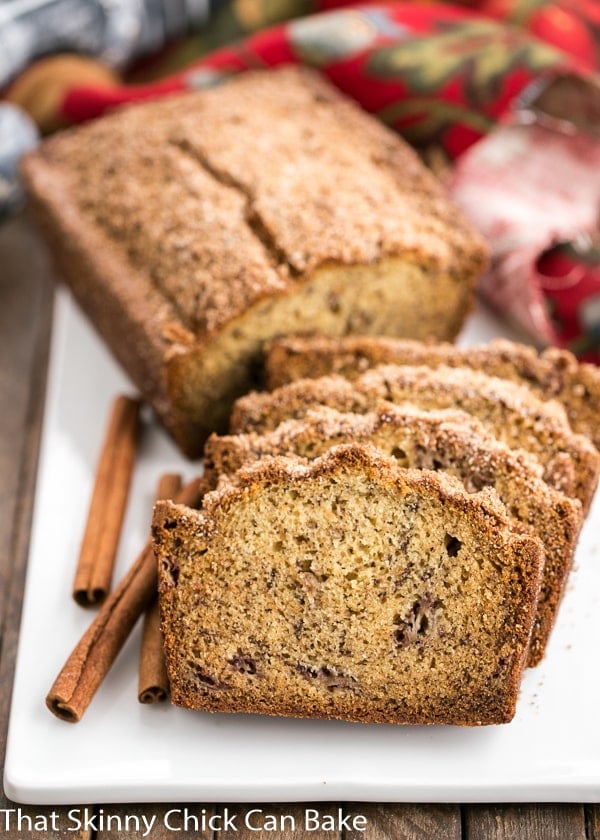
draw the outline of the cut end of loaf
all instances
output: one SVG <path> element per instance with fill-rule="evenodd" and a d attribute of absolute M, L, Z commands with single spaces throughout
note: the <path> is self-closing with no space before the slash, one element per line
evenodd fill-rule
<path fill-rule="evenodd" d="M 403 141 L 309 69 L 284 67 L 241 74 L 215 90 L 196 91 L 124 108 L 47 141 L 25 158 L 21 171 L 37 215 L 52 244 L 61 271 L 80 304 L 187 455 L 195 458 L 209 432 L 223 429 L 232 399 L 253 386 L 254 367 L 265 341 L 290 332 L 358 333 L 453 339 L 473 304 L 476 278 L 487 262 L 487 247 L 431 173 Z"/>
<path fill-rule="evenodd" d="M 250 712 L 307 717 L 332 717 L 364 722 L 482 724 L 506 722 L 512 718 L 537 597 L 542 549 L 536 540 L 511 535 L 505 518 L 487 496 L 470 496 L 455 482 L 433 473 L 402 470 L 371 448 L 353 445 L 338 447 L 307 468 L 294 459 L 273 458 L 239 473 L 239 483 L 207 496 L 204 512 L 197 513 L 166 503 L 158 504 L 154 522 L 155 545 L 161 570 L 161 612 L 173 701 L 180 706 L 211 711 Z"/>
<path fill-rule="evenodd" d="M 165 418 L 178 442 L 190 457 L 201 456 L 203 442 L 212 431 L 225 431 L 234 400 L 262 382 L 262 361 L 265 344 L 279 335 L 317 332 L 332 335 L 345 335 L 353 333 L 407 335 L 422 339 L 433 335 L 451 340 L 458 333 L 473 302 L 475 273 L 454 276 L 426 264 L 420 265 L 411 256 L 388 259 L 377 265 L 329 266 L 316 270 L 311 278 L 296 282 L 293 291 L 263 300 L 231 322 L 208 342 L 196 347 L 182 346 L 179 352 L 173 352 L 167 364 L 167 378 L 172 404 L 179 408 Z"/>

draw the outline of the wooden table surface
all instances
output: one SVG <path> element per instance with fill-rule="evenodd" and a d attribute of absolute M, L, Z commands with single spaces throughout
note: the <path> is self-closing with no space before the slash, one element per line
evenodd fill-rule
<path fill-rule="evenodd" d="M 52 317 L 52 282 L 47 257 L 26 223 L 19 219 L 0 226 L 0 756 L 4 755 L 34 494 L 36 466 L 44 401 L 47 356 Z M 401 840 L 482 840 L 600 840 L 600 806 L 568 805 L 406 805 L 339 803 L 314 805 L 323 813 L 337 814 L 340 806 L 345 814 L 363 815 L 367 821 L 365 830 L 306 831 L 302 826 L 305 805 L 261 805 L 265 814 L 295 816 L 296 831 L 255 832 L 243 827 L 244 810 L 254 806 L 229 804 L 229 812 L 237 814 L 237 831 L 172 831 L 163 824 L 163 815 L 174 805 L 106 805 L 90 806 L 89 814 L 117 817 L 143 815 L 157 817 L 153 830 L 147 836 L 152 840 L 203 838 L 248 840 L 257 836 L 321 840 L 383 840 L 390 838 Z M 0 837 L 31 838 L 51 837 L 102 840 L 139 837 L 142 833 L 91 826 L 76 833 L 67 818 L 68 807 L 21 806 L 22 832 L 13 826 L 6 831 L 6 809 L 18 808 L 0 793 Z M 37 819 L 45 815 L 49 824 L 51 811 L 56 812 L 57 831 L 28 831 L 27 816 Z M 224 805 L 188 805 L 196 814 L 204 806 L 209 814 L 222 814 Z"/>

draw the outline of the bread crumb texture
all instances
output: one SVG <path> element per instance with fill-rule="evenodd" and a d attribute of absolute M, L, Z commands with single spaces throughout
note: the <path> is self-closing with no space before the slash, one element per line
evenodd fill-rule
<path fill-rule="evenodd" d="M 210 437 L 205 448 L 205 474 L 209 484 L 216 485 L 219 476 L 233 477 L 240 467 L 266 456 L 293 454 L 313 460 L 335 445 L 351 441 L 371 443 L 380 451 L 394 458 L 399 466 L 418 469 L 431 469 L 455 476 L 468 492 L 476 492 L 488 487 L 493 489 L 505 506 L 514 530 L 538 536 L 544 542 L 545 560 L 543 580 L 528 658 L 529 666 L 537 665 L 543 656 L 565 587 L 582 521 L 582 504 L 543 482 L 543 469 L 537 459 L 523 451 L 510 449 L 488 433 L 480 422 L 464 412 L 453 410 L 420 410 L 409 404 L 382 403 L 376 411 L 362 415 L 342 413 L 324 406 L 308 410 L 304 419 L 286 421 L 269 433 Z"/>
<path fill-rule="evenodd" d="M 238 472 L 237 480 L 206 496 L 203 512 L 196 512 L 164 502 L 156 507 L 153 531 L 160 572 L 162 618 L 173 701 L 187 708 L 400 723 L 446 723 L 472 725 L 506 722 L 512 718 L 535 611 L 543 559 L 542 546 L 535 537 L 514 535 L 500 503 L 491 490 L 469 495 L 456 479 L 426 470 L 405 470 L 369 445 L 349 444 L 335 447 L 309 465 L 292 456 L 267 458 Z"/>

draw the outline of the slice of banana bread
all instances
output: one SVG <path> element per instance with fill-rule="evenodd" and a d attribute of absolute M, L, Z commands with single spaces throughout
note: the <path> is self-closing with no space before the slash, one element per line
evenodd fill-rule
<path fill-rule="evenodd" d="M 384 400 L 396 403 L 408 401 L 422 409 L 459 408 L 477 417 L 496 438 L 512 448 L 521 448 L 537 457 L 544 467 L 544 478 L 552 486 L 570 496 L 578 498 L 587 512 L 597 483 L 600 466 L 600 455 L 587 438 L 572 432 L 562 406 L 554 401 L 542 402 L 524 386 L 475 371 L 462 368 L 385 365 L 368 370 L 352 382 L 336 376 L 294 381 L 271 392 L 255 392 L 239 399 L 234 405 L 229 430 L 234 433 L 272 430 L 284 420 L 303 417 L 309 408 L 322 404 L 343 411 L 366 413 Z"/>
<path fill-rule="evenodd" d="M 242 466 L 267 456 L 292 454 L 309 459 L 317 458 L 335 445 L 352 441 L 371 444 L 384 453 L 393 457 L 401 467 L 441 470 L 459 478 L 469 493 L 489 486 L 494 488 L 518 529 L 540 537 L 545 549 L 544 574 L 527 664 L 533 668 L 542 659 L 565 587 L 582 521 L 581 503 L 548 486 L 542 479 L 542 469 L 538 461 L 522 451 L 513 451 L 487 433 L 480 423 L 464 412 L 445 410 L 425 412 L 408 405 L 399 406 L 384 402 L 375 412 L 364 415 L 344 414 L 325 407 L 309 411 L 304 419 L 286 421 L 270 433 L 210 437 L 205 448 L 205 470 L 208 482 L 214 487 L 219 474 L 231 475 Z"/>
<path fill-rule="evenodd" d="M 370 447 L 352 444 L 335 448 L 307 467 L 295 458 L 269 458 L 239 472 L 236 483 L 207 495 L 201 513 L 165 502 L 157 504 L 152 531 L 159 564 L 162 623 L 173 702 L 192 709 L 398 723 L 475 725 L 508 722 L 513 715 L 537 600 L 543 551 L 538 539 L 514 534 L 495 494 L 490 490 L 468 495 L 458 481 L 434 472 L 405 470 Z"/>
<path fill-rule="evenodd" d="M 34 211 L 48 237 L 63 277 L 88 316 L 187 455 L 198 456 L 208 432 L 225 429 L 233 398 L 252 388 L 265 341 L 286 333 L 317 331 L 327 334 L 365 333 L 453 339 L 473 303 L 475 280 L 486 261 L 486 247 L 429 171 L 403 141 L 312 71 L 287 67 L 243 74 L 216 88 L 174 96 L 125 108 L 45 141 L 23 162 L 23 175 Z"/>
<path fill-rule="evenodd" d="M 573 430 L 588 436 L 600 449 L 600 369 L 590 364 L 580 363 L 570 352 L 550 347 L 539 354 L 534 348 L 499 338 L 489 343 L 462 348 L 446 343 L 427 343 L 406 339 L 366 336 L 349 336 L 334 338 L 317 336 L 312 337 L 283 337 L 272 341 L 265 362 L 268 388 L 273 389 L 296 379 L 336 374 L 352 380 L 371 367 L 386 364 L 467 367 L 527 385 L 543 400 L 556 399 L 564 405 Z"/>

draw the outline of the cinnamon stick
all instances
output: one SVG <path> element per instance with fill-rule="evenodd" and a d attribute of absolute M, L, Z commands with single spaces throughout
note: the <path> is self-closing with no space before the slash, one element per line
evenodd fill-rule
<path fill-rule="evenodd" d="M 148 606 L 145 613 L 140 651 L 138 685 L 138 698 L 140 703 L 148 704 L 165 701 L 169 693 L 169 683 L 164 655 L 160 623 L 160 616 L 158 600 L 155 596 Z M 156 499 L 172 499 L 181 488 L 181 478 L 177 475 L 166 475 L 160 480 Z"/>
<path fill-rule="evenodd" d="M 144 621 L 140 654 L 138 688 L 138 699 L 140 703 L 149 704 L 166 701 L 169 694 L 169 683 L 164 654 L 160 624 L 160 614 L 158 598 L 155 598 L 147 608 Z"/>
<path fill-rule="evenodd" d="M 157 589 L 157 569 L 151 542 L 149 540 L 129 571 L 103 604 L 94 620 L 70 655 L 46 697 L 46 704 L 52 713 L 61 719 L 70 722 L 76 722 L 80 720 L 133 627 Z M 196 508 L 201 501 L 205 484 L 201 477 L 186 485 L 175 497 L 174 501 Z"/>
<path fill-rule="evenodd" d="M 110 589 L 113 571 L 128 495 L 140 431 L 140 400 L 121 395 L 114 401 L 96 472 L 96 477 L 73 586 L 73 597 L 80 606 L 92 606 L 101 603 L 106 597 Z"/>

